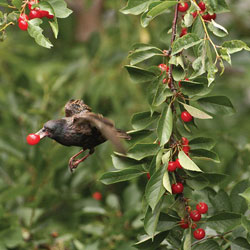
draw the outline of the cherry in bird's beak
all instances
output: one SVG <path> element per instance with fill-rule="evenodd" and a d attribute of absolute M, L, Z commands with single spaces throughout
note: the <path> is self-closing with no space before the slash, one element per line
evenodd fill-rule
<path fill-rule="evenodd" d="M 36 134 L 40 136 L 40 140 L 41 139 L 48 136 L 49 135 L 48 130 L 47 132 L 45 128 L 42 128 L 42 129 L 35 133 Z"/>

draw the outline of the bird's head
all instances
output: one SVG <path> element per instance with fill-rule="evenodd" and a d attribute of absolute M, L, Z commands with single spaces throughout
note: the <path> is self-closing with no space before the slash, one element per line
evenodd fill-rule
<path fill-rule="evenodd" d="M 52 120 L 48 121 L 44 124 L 43 128 L 39 130 L 36 134 L 37 134 L 40 136 L 40 140 L 41 139 L 45 137 L 48 137 L 54 139 L 56 139 L 61 133 L 62 132 L 65 121 L 61 119 L 57 120 Z"/>

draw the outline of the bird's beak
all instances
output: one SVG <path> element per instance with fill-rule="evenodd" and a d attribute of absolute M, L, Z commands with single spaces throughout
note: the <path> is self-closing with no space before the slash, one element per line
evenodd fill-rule
<path fill-rule="evenodd" d="M 50 134 L 44 129 L 46 128 L 42 128 L 42 129 L 35 133 L 36 134 L 40 136 L 40 140 L 41 139 L 48 136 Z"/>

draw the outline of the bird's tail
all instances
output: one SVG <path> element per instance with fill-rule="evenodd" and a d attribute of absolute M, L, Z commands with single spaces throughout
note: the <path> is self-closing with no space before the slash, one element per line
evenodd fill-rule
<path fill-rule="evenodd" d="M 117 137 L 127 140 L 131 140 L 131 136 L 129 135 L 125 132 L 119 129 L 116 129 L 117 133 Z"/>

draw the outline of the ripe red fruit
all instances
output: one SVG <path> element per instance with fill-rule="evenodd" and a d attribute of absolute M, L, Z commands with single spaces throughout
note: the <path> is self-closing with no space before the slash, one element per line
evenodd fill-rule
<path fill-rule="evenodd" d="M 183 27 L 185 28 L 182 28 L 180 35 L 180 37 L 185 36 L 187 33 L 187 28 Z"/>
<path fill-rule="evenodd" d="M 32 9 L 29 14 L 29 19 L 41 18 L 41 14 L 39 9 Z"/>
<path fill-rule="evenodd" d="M 95 200 L 99 200 L 98 201 L 102 199 L 102 194 L 100 192 L 96 192 L 95 193 L 94 192 L 92 196 Z"/>
<path fill-rule="evenodd" d="M 49 12 L 45 10 L 39 10 L 40 14 L 40 18 L 47 17 L 48 14 L 49 16 Z"/>
<path fill-rule="evenodd" d="M 183 219 L 179 222 L 179 226 L 184 229 L 189 228 L 189 224 Z"/>
<path fill-rule="evenodd" d="M 201 11 L 205 11 L 206 9 L 205 3 L 204 2 L 200 2 L 198 5 L 201 10 Z"/>
<path fill-rule="evenodd" d="M 192 210 L 194 211 L 191 211 L 189 215 L 190 215 L 191 219 L 194 221 L 199 221 L 201 218 L 201 214 L 196 210 Z"/>
<path fill-rule="evenodd" d="M 147 179 L 149 180 L 151 178 L 150 173 L 147 173 Z"/>
<path fill-rule="evenodd" d="M 30 134 L 26 137 L 26 140 L 29 145 L 33 145 L 38 144 L 40 140 L 40 136 L 36 134 L 32 133 Z M 19 22 L 19 26 L 20 28 L 20 24 L 26 21 L 21 21 Z M 26 22 L 27 23 L 27 27 L 28 27 L 28 23 Z"/>
<path fill-rule="evenodd" d="M 193 119 L 192 115 L 188 112 L 187 111 L 183 111 L 181 114 L 181 119 L 185 122 L 189 122 Z"/>
<path fill-rule="evenodd" d="M 185 3 L 179 3 L 178 6 L 178 10 L 181 12 L 185 12 L 189 7 L 188 3 L 184 2 Z"/>
<path fill-rule="evenodd" d="M 183 150 L 185 154 L 188 154 L 190 150 L 190 147 L 188 146 L 183 146 L 182 150 Z"/>
<path fill-rule="evenodd" d="M 30 10 L 32 9 L 32 5 L 39 3 L 39 1 L 36 2 L 35 0 L 30 0 L 28 4 L 29 11 Z"/>
<path fill-rule="evenodd" d="M 163 73 L 164 71 L 168 72 L 169 68 L 166 64 L 159 64 L 158 66 L 161 70 Z"/>
<path fill-rule="evenodd" d="M 49 19 L 53 19 L 54 17 L 54 15 L 50 14 L 48 14 L 45 16 Z"/>
<path fill-rule="evenodd" d="M 211 15 L 210 16 L 210 20 L 213 20 L 211 19 L 215 20 L 216 18 L 216 13 L 215 13 Z"/>
<path fill-rule="evenodd" d="M 19 23 L 21 20 L 25 21 L 29 20 L 28 16 L 25 14 L 23 13 L 19 16 L 18 21 Z"/>
<path fill-rule="evenodd" d="M 172 184 L 172 190 L 173 194 L 175 194 L 182 193 L 184 188 L 183 184 L 179 182 L 178 182 L 174 184 Z"/>
<path fill-rule="evenodd" d="M 182 144 L 183 146 L 187 146 L 189 144 L 189 140 L 185 137 L 182 137 Z"/>
<path fill-rule="evenodd" d="M 196 230 L 193 232 L 193 234 L 194 238 L 198 240 L 203 239 L 205 237 L 205 233 L 204 229 L 200 228 Z"/>
<path fill-rule="evenodd" d="M 176 169 L 177 168 L 176 163 L 175 161 L 169 161 L 167 169 L 169 172 L 174 172 Z"/>
<path fill-rule="evenodd" d="M 20 20 L 18 23 L 19 28 L 22 30 L 26 31 L 28 28 L 28 22 L 23 20 Z"/>
<path fill-rule="evenodd" d="M 196 207 L 196 208 L 199 213 L 203 214 L 207 213 L 208 210 L 208 206 L 205 202 L 201 202 L 197 204 Z"/>
<path fill-rule="evenodd" d="M 179 159 L 176 159 L 175 164 L 176 164 L 176 168 L 180 168 L 181 170 L 182 167 L 179 161 Z"/>
<path fill-rule="evenodd" d="M 215 20 L 216 18 L 216 13 L 215 13 L 211 15 L 210 14 L 206 14 L 202 16 L 203 19 L 207 21 L 211 21 L 212 19 Z"/>
<path fill-rule="evenodd" d="M 193 18 L 196 18 L 197 14 L 198 14 L 196 10 L 195 12 L 191 13 L 193 16 Z"/>

